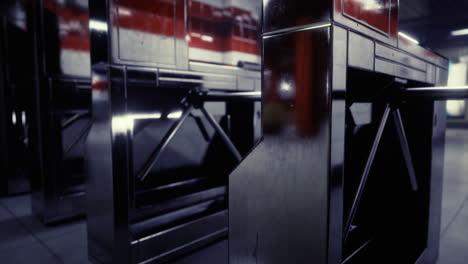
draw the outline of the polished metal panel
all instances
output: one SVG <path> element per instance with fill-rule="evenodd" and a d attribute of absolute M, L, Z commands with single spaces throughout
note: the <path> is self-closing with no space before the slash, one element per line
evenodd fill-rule
<path fill-rule="evenodd" d="M 290 28 L 297 28 L 306 27 L 309 25 L 324 22 L 331 22 L 331 6 L 329 1 L 315 1 L 315 2 L 296 0 L 270 0 L 268 1 L 263 1 L 263 32 L 265 33 Z"/>
<path fill-rule="evenodd" d="M 120 64 L 183 70 L 190 70 L 194 80 L 188 80 L 187 76 L 180 76 L 162 77 L 161 81 L 166 83 L 187 82 L 202 84 L 206 89 L 247 90 L 253 90 L 255 81 L 260 79 L 259 71 L 261 62 L 259 37 L 261 16 L 261 1 L 235 0 L 224 1 L 192 0 L 185 1 L 179 0 L 168 1 L 156 0 L 138 2 L 123 0 L 108 1 L 110 5 L 109 16 L 112 23 L 93 22 L 92 26 L 99 28 L 109 27 L 111 39 L 112 62 Z M 218 80 L 212 76 L 193 74 L 199 72 L 218 73 L 222 81 Z M 226 80 L 234 77 L 234 81 Z"/>
<path fill-rule="evenodd" d="M 398 0 L 371 0 L 367 1 L 347 0 L 332 0 L 333 10 L 333 20 L 339 24 L 372 38 L 392 46 L 397 47 L 398 29 Z"/>
<path fill-rule="evenodd" d="M 438 86 L 443 86 L 447 84 L 448 80 L 448 70 L 447 70 L 443 68 L 437 67 L 436 70 L 436 76 L 435 85 Z"/>
<path fill-rule="evenodd" d="M 353 32 L 349 32 L 348 51 L 348 65 L 354 67 L 365 69 L 372 71 L 374 70 L 374 41 L 361 35 L 357 34 Z"/>
<path fill-rule="evenodd" d="M 251 152 L 231 175 L 229 185 L 230 263 L 327 263 L 328 237 L 328 200 L 330 160 L 329 151 L 330 147 L 331 81 L 331 27 L 315 29 L 278 35 L 264 39 L 263 102 L 263 141 Z M 335 177 L 339 175 L 339 156 L 334 159 L 337 171 Z"/>
<path fill-rule="evenodd" d="M 347 30 L 341 27 L 337 26 L 333 26 L 333 68 L 334 74 L 332 74 L 333 82 L 333 91 L 346 91 L 346 75 L 348 64 L 348 34 Z"/>
<path fill-rule="evenodd" d="M 445 146 L 446 114 L 446 101 L 436 101 L 434 104 L 434 108 L 433 117 L 434 125 L 432 133 L 432 150 L 431 179 L 430 201 L 428 231 L 428 253 L 426 257 L 428 263 L 436 263 L 439 254 L 439 250 L 441 229 L 442 197 L 444 168 Z"/>
<path fill-rule="evenodd" d="M 392 10 L 395 3 L 393 0 L 371 0 L 364 2 L 357 0 L 342 0 L 342 6 L 343 14 L 357 20 L 358 21 L 363 24 L 373 28 L 386 34 L 390 34 L 390 23 L 395 23 L 395 21 L 391 21 L 391 12 L 396 10 Z"/>
<path fill-rule="evenodd" d="M 417 69 L 407 67 L 400 64 L 389 61 L 376 58 L 375 61 L 375 71 L 380 73 L 384 73 L 389 75 L 403 78 L 422 82 L 426 82 L 426 73 L 422 71 L 416 70 Z"/>
<path fill-rule="evenodd" d="M 17 194 L 26 192 L 30 190 L 30 174 L 29 161 L 31 158 L 30 137 L 30 133 L 31 121 L 30 123 L 31 112 L 27 105 L 28 99 L 28 93 L 32 87 L 33 73 L 31 59 L 31 39 L 26 26 L 26 11 L 24 3 L 10 1 L 6 1 L 0 12 L 0 144 L 2 148 L 0 155 L 0 196 Z"/>
<path fill-rule="evenodd" d="M 341 241 L 343 236 L 343 202 L 344 166 L 345 138 L 346 112 L 346 99 L 347 55 L 347 46 L 348 35 L 346 30 L 337 26 L 332 26 L 333 56 L 332 89 L 331 116 L 330 157 L 329 180 L 329 198 L 328 257 L 328 264 L 332 264 L 341 263 L 343 250 Z"/>
<path fill-rule="evenodd" d="M 436 78 L 436 66 L 435 66 L 431 64 L 427 64 L 426 78 L 426 82 L 430 84 L 435 84 Z"/>
<path fill-rule="evenodd" d="M 448 69 L 449 63 L 448 59 L 443 57 L 436 53 L 430 50 L 424 48 L 402 37 L 398 37 L 398 49 L 409 53 L 425 61 L 445 69 Z"/>
<path fill-rule="evenodd" d="M 184 1 L 177 0 L 165 1 L 136 1 L 114 0 L 109 2 L 110 6 L 109 15 L 111 19 L 108 25 L 109 27 L 112 39 L 112 59 L 114 63 L 137 64 L 151 66 L 163 66 L 171 68 L 188 69 L 187 52 L 187 43 L 185 39 L 185 10 Z M 96 26 L 101 25 L 96 21 Z"/>
<path fill-rule="evenodd" d="M 90 15 L 93 109 L 94 124 L 89 134 L 86 147 L 89 176 L 87 191 L 89 258 L 95 263 L 164 263 L 227 238 L 228 219 L 227 184 L 229 173 L 257 142 L 259 133 L 258 119 L 261 111 L 255 107 L 260 99 L 259 88 L 261 69 L 260 43 L 259 38 L 261 5 L 259 1 L 232 0 L 228 1 L 214 0 L 187 1 L 177 0 L 162 1 L 90 0 Z M 218 257 L 206 261 L 218 264 L 228 262 L 227 251 L 216 253 Z"/>
<path fill-rule="evenodd" d="M 42 21 L 39 25 L 41 34 L 44 34 L 42 40 L 44 55 L 44 70 L 50 76 L 72 76 L 76 78 L 89 78 L 90 74 L 89 37 L 88 24 L 88 13 L 87 6 L 76 5 L 73 0 L 61 5 L 58 1 L 40 0 L 41 6 L 39 10 Z"/>
<path fill-rule="evenodd" d="M 384 59 L 390 60 L 404 65 L 410 67 L 423 71 L 426 71 L 429 64 L 408 54 L 404 53 L 403 52 L 393 48 L 388 47 L 384 45 L 377 43 L 376 42 L 376 46 L 375 55 Z"/>
<path fill-rule="evenodd" d="M 90 112 L 91 103 L 88 16 L 87 6 L 71 1 L 64 3 L 59 3 L 55 1 L 44 0 L 42 1 L 31 1 L 28 5 L 27 27 L 33 41 L 31 47 L 34 51 L 33 61 L 35 76 L 35 86 L 31 95 L 30 106 L 34 114 L 32 118 L 33 126 L 31 140 L 31 144 L 34 150 L 34 157 L 31 165 L 35 170 L 32 180 L 32 211 L 41 218 L 43 222 L 48 223 L 62 220 L 84 214 L 85 177 L 84 172 L 84 143 L 92 122 Z"/>

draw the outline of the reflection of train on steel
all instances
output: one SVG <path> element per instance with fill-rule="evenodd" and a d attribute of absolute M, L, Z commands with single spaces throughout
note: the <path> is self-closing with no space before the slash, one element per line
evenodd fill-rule
<path fill-rule="evenodd" d="M 89 30 L 88 25 L 89 17 L 87 9 L 87 1 L 76 1 L 72 4 L 64 4 L 58 3 L 64 1 L 45 0 L 43 4 L 45 8 L 51 12 L 57 21 L 58 31 L 59 36 L 60 64 L 61 73 L 68 76 L 83 77 L 90 77 L 90 57 Z"/>
<path fill-rule="evenodd" d="M 259 33 L 260 6 L 252 1 L 238 0 L 217 1 L 209 0 L 196 1 L 192 0 L 180 1 L 157 0 L 147 1 L 115 0 L 113 20 L 120 44 L 119 58 L 126 61 L 157 60 L 163 64 L 172 65 L 177 55 L 177 39 L 186 40 L 189 60 L 193 62 L 201 62 L 235 66 L 246 64 L 257 68 L 260 63 Z M 59 27 L 61 52 L 60 57 L 61 68 L 64 74 L 76 76 L 89 76 L 90 71 L 89 50 L 89 38 L 87 4 L 82 1 L 75 1 L 75 5 L 65 5 L 53 0 L 45 0 L 44 6 L 57 15 Z M 185 8 L 188 15 L 186 22 L 184 18 Z M 187 54 L 186 50 L 180 54 Z"/>
<path fill-rule="evenodd" d="M 0 153 L 0 196 L 16 194 L 29 191 L 30 187 L 29 181 L 31 173 L 28 162 L 31 157 L 30 138 L 30 120 L 31 114 L 30 110 L 27 106 L 28 99 L 26 95 L 31 88 L 33 76 L 32 71 L 32 65 L 29 60 L 32 56 L 29 49 L 30 39 L 27 33 L 24 8 L 20 2 L 5 1 L 1 1 L 0 6 L 0 145 L 3 149 Z"/>
<path fill-rule="evenodd" d="M 241 61 L 260 64 L 260 54 L 258 37 L 260 6 L 252 1 L 221 1 L 205 0 L 201 1 L 187 0 L 185 10 L 182 1 L 155 0 L 147 1 L 115 0 L 113 23 L 119 28 L 119 37 L 125 50 L 120 49 L 126 53 L 120 55 L 122 59 L 139 59 L 158 55 L 167 58 L 167 62 L 173 60 L 170 50 L 175 51 L 175 38 L 184 39 L 188 42 L 189 60 L 230 65 L 236 65 Z M 187 14 L 187 22 L 183 17 L 186 10 Z"/>
<path fill-rule="evenodd" d="M 35 83 L 31 98 L 31 108 L 34 114 L 31 121 L 36 124 L 31 141 L 36 155 L 33 162 L 37 168 L 32 178 L 32 210 L 44 223 L 51 223 L 84 214 L 85 189 L 84 152 L 84 143 L 92 122 L 90 111 L 91 104 L 90 65 L 90 48 L 88 23 L 89 19 L 86 0 L 36 0 L 28 1 L 27 26 L 30 35 L 34 36 L 32 42 L 35 78 Z"/>
<path fill-rule="evenodd" d="M 88 170 L 87 199 L 88 240 L 90 259 L 95 263 L 164 263 L 197 251 L 214 250 L 212 263 L 225 263 L 227 258 L 228 214 L 227 184 L 229 173 L 258 140 L 261 132 L 259 92 L 243 93 L 261 89 L 260 54 L 260 26 L 261 2 L 246 0 L 94 0 L 89 2 L 92 73 L 93 115 L 95 122 L 88 136 L 86 162 Z"/>

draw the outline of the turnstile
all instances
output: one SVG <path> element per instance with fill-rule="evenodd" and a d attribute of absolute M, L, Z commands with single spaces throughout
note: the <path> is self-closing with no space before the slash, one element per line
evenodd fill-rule
<path fill-rule="evenodd" d="M 25 8 L 23 3 L 12 1 L 5 1 L 4 5 L 0 11 L 0 144 L 2 148 L 0 155 L 0 196 L 30 192 L 30 179 L 31 171 L 29 166 L 32 154 L 30 147 L 30 120 L 32 112 L 28 105 L 28 94 L 32 90 L 33 84 L 33 70 L 30 60 L 32 56 L 31 45 L 31 37 L 27 31 L 25 17 Z"/>
<path fill-rule="evenodd" d="M 227 196 L 228 174 L 260 139 L 260 55 L 259 34 L 261 1 L 208 1 L 154 0 L 150 1 L 100 0 L 90 2 L 91 57 L 92 67 L 93 116 L 94 123 L 88 137 L 86 155 L 89 178 L 87 185 L 87 210 L 89 257 L 95 263 L 157 263 L 170 262 L 199 250 L 226 243 L 228 232 L 228 207 Z M 218 246 L 222 251 L 209 253 L 203 263 L 227 263 L 228 257 L 227 246 Z"/>
<path fill-rule="evenodd" d="M 435 263 L 438 256 L 444 147 L 445 115 L 445 102 L 411 97 L 431 86 L 444 86 L 447 80 L 448 60 L 398 35 L 398 0 L 370 1 L 346 0 L 320 1 L 294 1 L 272 0 L 263 2 L 263 82 L 262 99 L 263 140 L 242 162 L 230 176 L 229 192 L 230 224 L 229 256 L 231 264 L 260 263 L 315 263 L 319 264 L 360 263 Z"/>
<path fill-rule="evenodd" d="M 34 38 L 33 46 L 34 54 L 32 62 L 35 66 L 35 84 L 34 91 L 31 95 L 33 112 L 34 134 L 30 140 L 34 150 L 33 166 L 34 172 L 32 180 L 32 211 L 46 223 L 50 223 L 85 214 L 84 202 L 85 196 L 84 142 L 92 124 L 91 105 L 90 59 L 89 52 L 88 10 L 86 1 L 68 1 L 42 0 L 29 2 L 27 16 L 28 22 L 27 26 Z"/>

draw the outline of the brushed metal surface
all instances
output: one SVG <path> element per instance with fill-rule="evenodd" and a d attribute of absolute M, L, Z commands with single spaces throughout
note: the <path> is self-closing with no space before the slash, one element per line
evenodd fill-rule
<path fill-rule="evenodd" d="M 354 67 L 360 68 L 372 71 L 374 70 L 374 41 L 361 35 L 349 31 L 348 50 L 348 65 Z"/>
<path fill-rule="evenodd" d="M 403 52 L 399 50 L 385 46 L 381 44 L 376 43 L 376 46 L 375 55 L 382 58 L 400 63 L 406 66 L 414 68 L 422 71 L 426 71 L 428 66 L 429 65 L 425 62 L 421 60 Z"/>
<path fill-rule="evenodd" d="M 271 0 L 263 2 L 263 32 L 265 33 L 278 30 L 302 26 L 323 22 L 331 21 L 331 4 L 327 1 L 313 1 L 315 2 L 298 0 Z"/>
<path fill-rule="evenodd" d="M 229 194 L 230 238 L 230 264 L 267 263 L 327 263 L 328 233 L 328 193 L 330 149 L 331 80 L 330 76 L 331 64 L 331 52 L 330 27 L 275 36 L 264 40 L 263 105 L 263 141 L 253 150 L 230 176 Z"/>
<path fill-rule="evenodd" d="M 426 80 L 426 73 L 422 71 L 421 71 L 411 68 L 389 61 L 376 58 L 375 61 L 375 71 L 381 73 L 389 74 L 389 75 L 418 81 L 423 82 L 427 81 Z"/>

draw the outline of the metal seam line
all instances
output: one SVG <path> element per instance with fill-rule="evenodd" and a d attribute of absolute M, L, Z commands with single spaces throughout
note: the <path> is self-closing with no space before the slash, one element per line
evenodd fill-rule
<path fill-rule="evenodd" d="M 329 22 L 320 22 L 322 23 L 317 23 L 300 26 L 293 27 L 272 31 L 268 32 L 263 35 L 263 39 L 265 39 L 273 37 L 281 34 L 288 33 L 292 33 L 310 30 L 312 29 L 316 29 L 320 28 L 329 27 L 333 24 Z"/>

